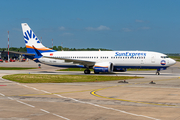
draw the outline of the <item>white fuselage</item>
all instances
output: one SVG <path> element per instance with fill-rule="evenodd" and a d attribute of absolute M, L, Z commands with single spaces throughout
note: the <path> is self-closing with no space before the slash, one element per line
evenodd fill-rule
<path fill-rule="evenodd" d="M 83 65 L 74 63 L 72 62 L 65 62 L 65 60 L 60 60 L 60 58 L 65 58 L 75 60 L 90 61 L 95 63 L 109 62 L 113 63 L 114 68 L 148 68 L 157 69 L 166 68 L 176 63 L 177 62 L 170 58 L 169 58 L 164 54 L 156 52 L 142 51 L 58 51 L 54 52 L 46 52 L 41 54 L 44 56 L 55 57 L 53 58 L 48 58 L 42 57 L 38 59 L 40 62 L 45 64 L 62 67 L 81 67 L 94 66 L 91 64 Z"/>

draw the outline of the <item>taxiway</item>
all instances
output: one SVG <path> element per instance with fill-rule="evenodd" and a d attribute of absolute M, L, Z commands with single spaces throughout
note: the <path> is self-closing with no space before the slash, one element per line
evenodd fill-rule
<path fill-rule="evenodd" d="M 3 75 L 23 73 L 34 74 L 72 74 L 85 75 L 81 72 L 70 72 L 54 71 L 59 68 L 56 68 L 47 66 L 43 64 L 41 69 L 26 70 L 16 71 L 9 70 L 5 71 L 0 71 L 0 120 L 16 120 L 23 119 L 21 120 L 36 119 L 49 119 L 60 120 L 58 119 L 67 120 L 117 120 L 121 119 L 126 120 L 156 120 L 160 119 L 165 120 L 176 120 L 180 119 L 179 110 L 180 112 L 180 75 L 179 62 L 177 64 L 171 67 L 167 70 L 161 72 L 159 76 L 155 75 L 155 71 L 128 71 L 123 73 L 111 74 L 99 74 L 102 75 L 143 76 L 143 79 L 128 80 L 127 79 L 128 83 L 118 83 L 118 81 L 101 82 L 85 83 L 38 83 L 28 84 L 12 82 L 11 81 L 2 79 Z M 30 62 L 20 63 L 0 63 L 0 66 L 28 67 L 37 67 L 38 65 L 31 61 Z M 149 84 L 150 81 L 153 81 L 157 84 Z"/>

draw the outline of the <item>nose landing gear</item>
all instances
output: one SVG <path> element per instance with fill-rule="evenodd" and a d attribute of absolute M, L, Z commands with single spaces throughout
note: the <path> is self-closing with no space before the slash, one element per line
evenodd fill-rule
<path fill-rule="evenodd" d="M 158 71 L 157 70 L 156 75 L 160 75 L 160 71 Z"/>
<path fill-rule="evenodd" d="M 160 75 L 160 70 L 158 69 L 157 68 L 156 75 Z"/>

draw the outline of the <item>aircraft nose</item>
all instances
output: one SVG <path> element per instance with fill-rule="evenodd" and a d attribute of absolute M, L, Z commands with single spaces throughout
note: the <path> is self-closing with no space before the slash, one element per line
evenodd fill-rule
<path fill-rule="evenodd" d="M 171 66 L 172 65 L 176 64 L 176 61 L 172 59 L 170 61 Z"/>

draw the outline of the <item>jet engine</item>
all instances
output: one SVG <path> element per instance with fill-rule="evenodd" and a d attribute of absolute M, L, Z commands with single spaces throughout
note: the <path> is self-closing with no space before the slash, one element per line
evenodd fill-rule
<path fill-rule="evenodd" d="M 113 72 L 113 63 L 109 62 L 104 62 L 100 63 L 96 63 L 93 68 L 94 69 L 94 73 L 97 74 L 100 72 Z"/>

